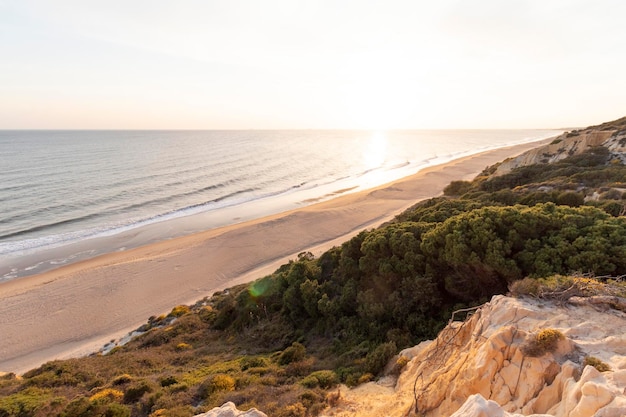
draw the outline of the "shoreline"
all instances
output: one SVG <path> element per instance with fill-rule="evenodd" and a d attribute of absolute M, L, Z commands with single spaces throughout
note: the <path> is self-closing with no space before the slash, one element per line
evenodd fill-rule
<path fill-rule="evenodd" d="M 0 283 L 46 272 L 109 253 L 123 251 L 158 242 L 264 217 L 326 201 L 340 196 L 373 188 L 395 181 L 430 167 L 447 163 L 451 161 L 498 148 L 536 142 L 542 140 L 536 138 L 527 142 L 493 145 L 482 144 L 480 149 L 460 150 L 439 156 L 435 153 L 428 158 L 421 157 L 405 159 L 403 163 L 391 166 L 373 168 L 355 176 L 349 175 L 329 182 L 311 183 L 307 187 L 292 186 L 286 192 L 273 193 L 237 203 L 205 210 L 189 211 L 193 207 L 186 207 L 117 225 L 89 228 L 14 242 L 0 242 Z"/>
<path fill-rule="evenodd" d="M 84 355 L 96 351 L 112 339 L 118 339 L 146 322 L 149 316 L 161 314 L 180 304 L 190 304 L 217 291 L 267 275 L 302 251 L 310 251 L 317 256 L 333 246 L 340 244 L 362 230 L 380 225 L 421 200 L 437 196 L 450 181 L 472 179 L 487 166 L 550 142 L 553 137 L 537 141 L 489 150 L 423 169 L 414 174 L 375 188 L 344 195 L 315 204 L 249 221 L 174 238 L 122 251 L 105 254 L 42 273 L 0 283 L 0 335 L 0 371 L 22 373 L 53 359 Z"/>

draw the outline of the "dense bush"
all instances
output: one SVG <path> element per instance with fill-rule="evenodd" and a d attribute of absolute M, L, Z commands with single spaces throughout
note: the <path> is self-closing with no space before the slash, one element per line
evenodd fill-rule
<path fill-rule="evenodd" d="M 464 194 L 471 189 L 471 182 L 467 181 L 452 181 L 448 186 L 444 187 L 443 193 L 447 196 L 459 196 Z"/>
<path fill-rule="evenodd" d="M 207 398 L 211 395 L 215 393 L 226 391 L 232 391 L 235 389 L 236 383 L 235 379 L 227 374 L 215 374 L 206 379 L 200 386 L 198 390 L 198 396 L 203 399 Z"/>
<path fill-rule="evenodd" d="M 326 389 L 330 388 L 337 384 L 338 380 L 337 376 L 334 371 L 328 370 L 319 370 L 321 371 L 316 371 L 304 378 L 301 382 L 302 385 L 308 388 L 312 388 L 319 387 Z"/>
<path fill-rule="evenodd" d="M 291 346 L 285 349 L 280 355 L 278 361 L 279 365 L 285 365 L 300 361 L 304 359 L 306 355 L 306 350 L 305 346 L 298 342 L 294 342 Z"/>

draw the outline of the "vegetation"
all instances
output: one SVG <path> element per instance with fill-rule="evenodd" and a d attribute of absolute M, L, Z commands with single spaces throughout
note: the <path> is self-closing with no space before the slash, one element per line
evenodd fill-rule
<path fill-rule="evenodd" d="M 530 336 L 521 347 L 522 352 L 527 356 L 532 357 L 540 357 L 547 353 L 553 352 L 557 349 L 559 341 L 565 338 L 563 334 L 559 331 L 554 329 L 549 328 L 547 329 L 543 329 L 537 333 Z"/>
<path fill-rule="evenodd" d="M 572 272 L 611 276 L 626 275 L 626 225 L 623 200 L 597 200 L 588 198 L 626 185 L 626 166 L 610 163 L 609 153 L 595 147 L 584 154 L 564 159 L 546 170 L 544 166 L 523 167 L 493 178 L 494 167 L 489 168 L 473 181 L 455 181 L 448 186 L 444 196 L 419 203 L 383 227 L 362 232 L 340 246 L 332 248 L 317 259 L 306 252 L 257 281 L 214 294 L 192 306 L 176 306 L 169 315 L 152 318 L 140 329 L 146 333 L 106 355 L 48 363 L 25 374 L 23 378 L 7 377 L 0 379 L 0 416 L 190 416 L 232 400 L 241 410 L 256 407 L 273 416 L 316 415 L 325 407 L 326 394 L 339 382 L 354 385 L 376 378 L 400 349 L 435 336 L 456 309 L 480 304 L 493 295 L 506 292 L 549 297 L 575 286 L 579 292 L 593 292 L 597 281 L 571 277 Z M 561 333 L 548 328 L 531 339 L 528 355 L 552 350 Z M 399 358 L 391 373 L 399 373 L 407 362 Z M 623 287 L 606 282 L 618 293 Z"/>
<path fill-rule="evenodd" d="M 572 296 L 591 297 L 598 295 L 607 295 L 621 297 L 626 297 L 626 282 L 614 279 L 606 279 L 600 280 L 587 277 L 555 275 L 545 278 L 536 279 L 526 278 L 515 282 L 510 286 L 511 294 L 518 296 L 529 296 L 538 298 L 553 299 L 564 301 Z"/>
<path fill-rule="evenodd" d="M 610 371 L 611 369 L 609 365 L 597 358 L 593 356 L 586 356 L 583 362 L 583 366 L 592 366 L 598 370 L 599 372 L 603 372 Z"/>

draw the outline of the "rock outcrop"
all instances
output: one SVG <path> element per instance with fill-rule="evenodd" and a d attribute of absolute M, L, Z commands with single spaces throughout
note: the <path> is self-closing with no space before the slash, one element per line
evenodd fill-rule
<path fill-rule="evenodd" d="M 622 154 L 624 151 L 623 147 L 614 145 L 620 143 L 619 139 L 615 140 L 619 133 L 617 130 L 602 130 L 588 129 L 583 131 L 569 132 L 564 133 L 553 140 L 552 143 L 532 149 L 516 157 L 508 159 L 499 164 L 494 175 L 503 175 L 518 167 L 546 163 L 553 163 L 571 156 L 581 154 L 591 147 L 600 146 L 606 146 L 613 152 Z M 613 150 L 608 146 L 613 146 Z"/>
<path fill-rule="evenodd" d="M 613 417 L 626 415 L 626 315 L 621 311 L 612 309 L 596 310 L 593 305 L 574 306 L 562 305 L 547 301 L 496 296 L 464 322 L 451 322 L 434 341 L 423 343 L 400 354 L 411 359 L 395 384 L 368 383 L 352 390 L 342 389 L 344 396 L 339 406 L 324 412 L 328 416 L 502 416 Z M 540 350 L 530 348 L 538 334 L 558 335 L 553 346 Z M 585 362 L 607 367 L 611 370 L 602 372 Z"/>
<path fill-rule="evenodd" d="M 220 407 L 217 407 L 209 411 L 209 412 L 197 415 L 194 417 L 268 417 L 265 413 L 261 412 L 254 408 L 247 411 L 241 411 L 236 408 L 235 404 L 231 402 L 227 402 Z"/>
<path fill-rule="evenodd" d="M 517 167 L 543 163 L 552 163 L 574 155 L 581 154 L 591 147 L 602 146 L 609 150 L 613 159 L 619 160 L 622 164 L 626 164 L 626 117 L 599 125 L 564 133 L 556 138 L 549 144 L 532 149 L 516 157 L 504 161 L 498 165 L 494 175 L 500 175 L 505 174 Z"/>

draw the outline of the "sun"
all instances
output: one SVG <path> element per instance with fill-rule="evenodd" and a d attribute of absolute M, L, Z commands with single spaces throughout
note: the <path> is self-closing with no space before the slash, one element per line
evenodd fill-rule
<path fill-rule="evenodd" d="M 383 56 L 357 57 L 347 65 L 345 81 L 338 90 L 339 100 L 342 105 L 343 117 L 348 127 L 371 130 L 385 130 L 405 128 L 414 124 L 415 115 L 421 113 L 423 90 L 415 74 L 408 74 L 406 69 L 402 69 L 390 63 L 394 62 Z"/>

